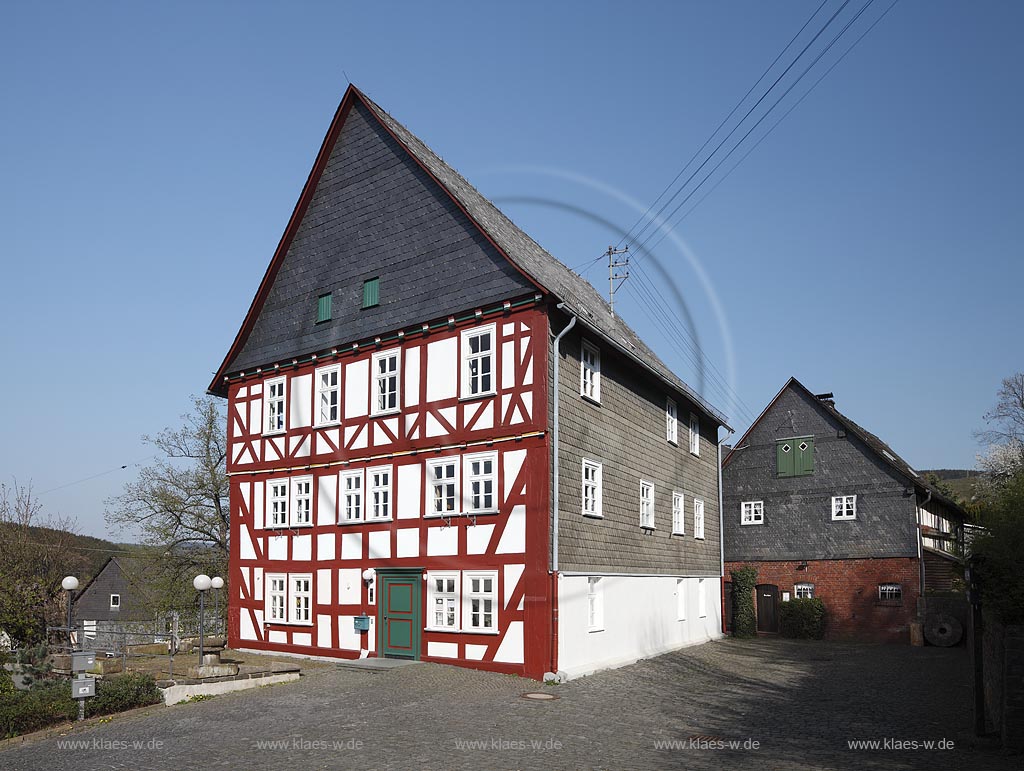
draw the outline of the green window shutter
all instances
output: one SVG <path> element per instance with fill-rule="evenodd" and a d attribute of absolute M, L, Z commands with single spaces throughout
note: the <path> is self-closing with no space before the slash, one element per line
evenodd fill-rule
<path fill-rule="evenodd" d="M 809 437 L 796 440 L 796 449 L 797 451 L 795 473 L 799 475 L 808 475 L 814 473 L 814 439 Z"/>
<path fill-rule="evenodd" d="M 327 294 L 319 296 L 317 306 L 317 323 L 331 320 L 332 316 L 332 294 Z"/>
<path fill-rule="evenodd" d="M 364 280 L 363 291 L 363 299 L 362 308 L 369 308 L 379 304 L 379 276 L 365 281 Z"/>
<path fill-rule="evenodd" d="M 793 439 L 782 440 L 777 442 L 777 475 L 780 477 L 787 477 L 794 476 L 796 472 L 796 466 L 795 462 L 796 452 L 795 443 Z"/>

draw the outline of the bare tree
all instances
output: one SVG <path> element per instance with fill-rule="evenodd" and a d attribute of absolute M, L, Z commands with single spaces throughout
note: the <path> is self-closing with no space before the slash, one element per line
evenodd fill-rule
<path fill-rule="evenodd" d="M 998 392 L 996 406 L 983 416 L 988 427 L 976 434 L 977 438 L 988 445 L 986 452 L 978 456 L 978 465 L 996 479 L 1005 478 L 1024 467 L 1024 373 L 1020 372 L 1004 379 Z"/>
<path fill-rule="evenodd" d="M 60 583 L 65 575 L 83 572 L 87 565 L 88 559 L 75 549 L 74 520 L 69 517 L 44 515 L 41 505 L 33 493 L 31 484 L 23 485 L 14 480 L 11 485 L 0 484 L 0 629 L 10 636 L 12 647 L 22 647 L 43 641 L 46 635 L 46 625 L 63 625 L 62 605 L 64 598 Z"/>
<path fill-rule="evenodd" d="M 176 429 L 166 428 L 154 437 L 144 436 L 143 441 L 157 449 L 159 454 L 155 463 L 142 469 L 136 480 L 127 484 L 122 494 L 106 501 L 105 519 L 109 525 L 138 533 L 145 544 L 161 547 L 171 559 L 164 572 L 169 583 L 181 583 L 190 571 L 201 568 L 216 571 L 225 577 L 229 552 L 229 481 L 226 471 L 226 421 L 221 402 L 211 397 L 193 397 L 193 410 L 182 416 L 182 425 Z"/>

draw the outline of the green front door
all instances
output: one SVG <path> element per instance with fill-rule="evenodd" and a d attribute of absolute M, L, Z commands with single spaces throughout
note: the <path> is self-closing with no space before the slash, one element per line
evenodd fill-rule
<path fill-rule="evenodd" d="M 420 654 L 420 643 L 422 627 L 421 595 L 423 590 L 421 570 L 389 571 L 377 570 L 377 578 L 379 586 L 378 603 L 378 655 L 382 657 L 419 659 Z"/>

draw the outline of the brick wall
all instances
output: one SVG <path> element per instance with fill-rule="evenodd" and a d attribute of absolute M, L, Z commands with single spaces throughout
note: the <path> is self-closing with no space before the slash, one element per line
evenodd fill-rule
<path fill-rule="evenodd" d="M 798 583 L 814 583 L 814 596 L 822 600 L 826 609 L 826 637 L 830 639 L 857 639 L 867 641 L 909 643 L 909 625 L 916 615 L 919 581 L 918 559 L 914 558 L 889 558 L 883 559 L 809 560 L 806 569 L 798 569 L 801 561 L 759 562 L 727 562 L 725 569 L 727 581 L 731 571 L 750 563 L 758 572 L 758 584 L 772 584 L 778 586 L 780 594 L 788 591 L 791 597 L 795 595 L 794 585 Z M 886 603 L 878 601 L 878 586 L 882 583 L 901 583 L 904 595 L 900 604 Z"/>

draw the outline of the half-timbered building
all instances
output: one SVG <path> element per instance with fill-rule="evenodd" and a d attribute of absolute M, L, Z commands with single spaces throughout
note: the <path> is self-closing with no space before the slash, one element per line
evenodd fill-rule
<path fill-rule="evenodd" d="M 342 100 L 273 259 L 209 391 L 227 398 L 231 489 L 230 645 L 248 649 L 337 658 L 388 656 L 447 662 L 540 678 L 547 673 L 579 674 L 715 637 L 720 633 L 721 564 L 718 431 L 726 420 L 668 369 L 586 282 L 536 244 L 439 157 L 359 90 L 351 86 Z"/>

